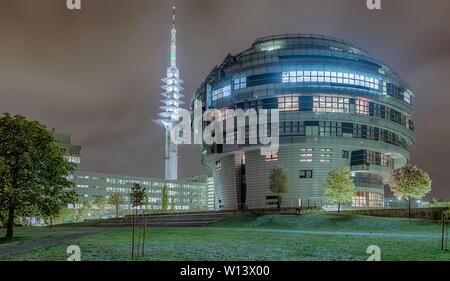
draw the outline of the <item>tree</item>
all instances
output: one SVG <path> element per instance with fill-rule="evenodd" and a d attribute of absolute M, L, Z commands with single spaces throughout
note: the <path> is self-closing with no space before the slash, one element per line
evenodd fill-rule
<path fill-rule="evenodd" d="M 274 167 L 270 175 L 270 180 L 269 187 L 270 191 L 276 194 L 277 198 L 277 208 L 280 209 L 281 207 L 282 199 L 282 195 L 288 191 L 288 177 L 286 172 L 282 169 L 278 167 Z"/>
<path fill-rule="evenodd" d="M 31 121 L 20 115 L 12 116 L 6 112 L 0 119 L 0 156 L 1 160 L 0 175 L 0 208 L 7 213 L 7 229 L 5 239 L 12 240 L 14 231 L 14 220 L 17 215 L 23 215 L 38 214 L 42 216 L 53 215 L 68 202 L 75 200 L 75 195 L 73 184 L 66 176 L 75 169 L 75 166 L 67 162 L 59 150 L 54 134 L 43 125 L 36 121 Z"/>
<path fill-rule="evenodd" d="M 135 224 L 137 219 L 138 211 L 138 207 L 144 206 L 147 200 L 146 197 L 145 188 L 140 185 L 136 183 L 135 183 L 131 189 L 130 200 L 130 202 L 135 209 L 136 214 L 133 218 L 132 233 L 132 258 L 134 258 L 135 244 Z"/>
<path fill-rule="evenodd" d="M 74 209 L 70 209 L 67 207 L 63 208 L 62 208 L 58 216 L 61 223 L 71 223 L 75 221 L 75 216 Z"/>
<path fill-rule="evenodd" d="M 168 188 L 166 184 L 164 184 L 162 191 L 162 208 L 161 206 L 162 211 L 167 211 L 168 207 Z"/>
<path fill-rule="evenodd" d="M 101 196 L 99 197 L 97 197 L 94 201 L 94 206 L 95 204 L 97 208 L 97 212 L 98 214 L 100 219 L 102 219 L 103 215 L 104 213 L 105 215 L 107 205 L 107 201 L 105 197 Z"/>
<path fill-rule="evenodd" d="M 450 201 L 448 201 L 441 199 L 442 200 L 433 198 L 430 203 L 430 207 L 433 208 L 437 208 L 441 207 L 446 208 L 450 208 Z"/>
<path fill-rule="evenodd" d="M 125 200 L 122 194 L 118 193 L 112 193 L 108 200 L 108 204 L 113 205 L 115 208 L 116 213 L 116 217 L 119 217 L 119 210 L 120 206 L 124 204 L 125 202 Z"/>
<path fill-rule="evenodd" d="M 92 211 L 93 206 L 93 202 L 90 200 L 86 200 L 82 202 L 82 206 L 80 210 L 79 211 L 79 218 L 83 221 L 87 219 Z"/>
<path fill-rule="evenodd" d="M 172 196 L 171 201 L 171 211 L 174 212 L 175 212 L 176 207 L 175 206 L 175 198 L 176 197 Z"/>
<path fill-rule="evenodd" d="M 40 206 L 42 206 L 40 212 L 39 209 L 33 213 L 37 216 L 41 215 L 45 220 L 47 224 L 51 227 L 53 226 L 53 220 L 58 217 L 62 209 L 67 208 L 68 205 L 77 201 L 78 201 L 78 196 L 75 191 L 76 190 L 71 189 L 66 193 L 54 193 L 45 195 L 40 198 L 41 202 Z"/>
<path fill-rule="evenodd" d="M 351 203 L 354 195 L 355 195 L 355 186 L 353 181 L 350 175 L 351 169 L 347 166 L 343 166 L 329 172 L 327 181 L 324 185 L 324 192 L 327 198 L 327 201 L 332 204 L 338 204 L 338 214 L 341 208 L 341 204 Z"/>
<path fill-rule="evenodd" d="M 408 213 L 408 217 L 411 217 L 411 198 L 422 199 L 425 195 L 431 191 L 432 180 L 430 179 L 429 175 L 415 166 L 409 164 L 401 169 L 394 171 L 391 180 L 390 188 L 394 195 L 398 197 L 404 197 L 409 200 Z"/>
<path fill-rule="evenodd" d="M 145 192 L 146 188 L 143 187 L 139 184 L 135 183 L 131 189 L 130 199 L 130 203 L 133 205 L 131 206 L 136 208 L 136 216 L 137 214 L 138 207 L 143 207 L 141 206 L 145 205 L 147 197 Z"/>

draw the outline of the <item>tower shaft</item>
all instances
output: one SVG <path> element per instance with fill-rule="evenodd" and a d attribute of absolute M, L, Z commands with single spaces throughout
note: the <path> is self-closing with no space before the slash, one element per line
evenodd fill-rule
<path fill-rule="evenodd" d="M 174 6 L 172 9 L 172 21 L 169 65 L 166 77 L 162 79 L 164 83 L 162 87 L 164 90 L 161 101 L 163 105 L 160 107 L 161 111 L 158 116 L 154 121 L 165 129 L 165 154 L 164 158 L 165 162 L 165 180 L 177 180 L 178 149 L 178 145 L 173 142 L 171 136 L 171 129 L 179 122 L 180 118 L 179 111 L 183 102 L 182 98 L 185 96 L 181 92 L 183 89 L 182 84 L 183 82 L 180 78 L 179 72 L 176 61 L 176 31 L 175 20 L 176 10 Z"/>

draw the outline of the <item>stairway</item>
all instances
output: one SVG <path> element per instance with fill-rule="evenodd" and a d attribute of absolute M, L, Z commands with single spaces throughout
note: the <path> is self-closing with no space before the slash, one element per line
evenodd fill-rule
<path fill-rule="evenodd" d="M 236 212 L 197 212 L 195 213 L 185 213 L 163 214 L 142 215 L 138 215 L 137 220 L 137 225 L 142 226 L 144 223 L 145 216 L 147 220 L 147 226 L 152 227 L 198 227 L 205 226 L 211 223 L 219 221 L 232 216 L 236 214 Z M 132 216 L 124 216 L 126 217 L 105 220 L 98 223 L 97 226 L 102 227 L 132 227 Z"/>

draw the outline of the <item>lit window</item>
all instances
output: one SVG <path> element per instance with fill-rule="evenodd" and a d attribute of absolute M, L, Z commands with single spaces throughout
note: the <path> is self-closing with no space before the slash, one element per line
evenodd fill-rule
<path fill-rule="evenodd" d="M 278 97 L 278 110 L 281 111 L 298 111 L 299 109 L 299 99 L 297 95 L 284 95 L 286 96 L 282 96 Z"/>
<path fill-rule="evenodd" d="M 215 170 L 217 171 L 221 170 L 222 166 L 222 162 L 219 160 L 220 161 L 216 161 L 215 166 Z"/>
<path fill-rule="evenodd" d="M 305 149 L 301 149 L 300 158 L 300 162 L 305 163 L 309 163 L 313 162 L 312 156 L 313 158 L 313 152 L 312 154 L 313 149 L 311 148 L 303 148 Z"/>
<path fill-rule="evenodd" d="M 352 207 L 366 207 L 367 205 L 367 203 L 366 192 L 356 192 L 356 193 L 352 200 Z"/>
<path fill-rule="evenodd" d="M 212 91 L 212 94 L 211 99 L 213 102 L 217 100 L 231 95 L 231 86 L 229 85 L 223 87 Z"/>
<path fill-rule="evenodd" d="M 369 101 L 360 99 L 356 99 L 355 102 L 355 112 L 358 114 L 369 115 Z"/>
<path fill-rule="evenodd" d="M 242 77 L 234 79 L 234 90 L 236 90 L 243 89 L 247 87 L 247 78 L 245 77 Z"/>
<path fill-rule="evenodd" d="M 361 86 L 375 90 L 380 90 L 380 82 L 377 78 L 346 72 L 332 72 L 327 70 L 323 71 L 298 71 L 282 72 L 282 83 L 307 83 L 311 82 L 326 83 L 332 83 L 348 85 L 352 85 Z"/>
<path fill-rule="evenodd" d="M 322 96 L 314 96 L 313 99 L 313 111 L 316 112 L 335 112 L 348 113 L 349 111 L 349 98 L 340 97 L 332 96 L 326 96 L 320 95 Z"/>
<path fill-rule="evenodd" d="M 270 42 L 265 42 L 261 44 L 261 51 L 273 51 L 281 48 L 282 44 L 282 41 L 268 41 Z"/>

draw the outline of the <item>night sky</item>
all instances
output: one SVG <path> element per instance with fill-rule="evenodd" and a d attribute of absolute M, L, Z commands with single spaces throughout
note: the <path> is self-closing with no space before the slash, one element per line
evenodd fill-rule
<path fill-rule="evenodd" d="M 408 83 L 416 95 L 416 132 L 417 142 L 412 149 L 412 161 L 430 174 L 433 180 L 432 197 L 450 197 L 450 187 L 447 183 L 450 151 L 450 126 L 448 110 L 450 106 L 450 31 L 449 19 L 450 0 L 382 0 L 382 11 L 371 11 L 366 8 L 366 0 L 184 0 L 180 1 L 154 0 L 82 0 L 83 11 L 68 11 L 64 0 L 0 0 L 0 112 L 21 113 L 30 118 L 38 120 L 59 132 L 72 134 L 73 142 L 82 146 L 82 170 L 159 178 L 163 177 L 163 156 L 164 144 L 163 129 L 154 124 L 151 120 L 158 112 L 162 81 L 168 62 L 171 4 L 177 4 L 178 63 L 185 86 L 186 101 L 190 100 L 192 94 L 211 69 L 222 61 L 228 53 L 235 54 L 247 49 L 256 38 L 268 35 L 288 33 L 311 33 L 333 36 L 353 43 L 389 65 Z M 201 167 L 199 153 L 193 146 L 183 146 L 181 150 L 179 173 L 182 177 L 208 173 Z"/>

